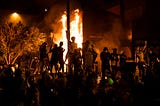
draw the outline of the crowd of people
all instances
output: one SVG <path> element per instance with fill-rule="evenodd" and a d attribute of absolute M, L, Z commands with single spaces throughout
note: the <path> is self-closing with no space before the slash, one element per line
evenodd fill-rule
<path fill-rule="evenodd" d="M 88 41 L 84 42 L 83 48 L 78 48 L 75 42 L 75 37 L 72 37 L 68 47 L 68 51 L 65 60 L 63 54 L 65 50 L 63 47 L 63 42 L 58 43 L 60 44 L 55 44 L 50 48 L 49 53 L 52 53 L 51 59 L 48 58 L 48 54 L 46 48 L 47 44 L 45 41 L 40 47 L 40 56 L 32 59 L 29 69 L 22 70 L 17 64 L 13 65 L 4 65 L 6 64 L 0 66 L 0 105 L 3 106 L 108 106 L 121 106 L 119 105 L 130 106 L 152 104 L 158 104 L 158 95 L 159 88 L 157 84 L 160 80 L 160 56 L 154 53 L 152 49 L 149 49 L 145 52 L 147 47 L 142 47 L 135 52 L 135 57 L 136 61 L 132 63 L 133 67 L 129 67 L 126 61 L 127 57 L 123 51 L 121 53 L 117 53 L 117 48 L 113 48 L 111 54 L 106 46 L 102 50 L 99 55 L 94 48 L 94 46 Z M 97 71 L 95 68 L 97 55 L 100 56 L 101 62 L 101 71 Z M 67 68 L 64 68 L 64 64 L 68 59 Z M 139 72 L 138 76 L 135 74 L 137 69 Z M 147 62 L 145 57 L 145 53 L 147 54 Z"/>

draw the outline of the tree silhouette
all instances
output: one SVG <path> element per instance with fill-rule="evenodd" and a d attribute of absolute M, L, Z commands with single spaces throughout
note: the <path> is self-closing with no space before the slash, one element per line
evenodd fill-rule
<path fill-rule="evenodd" d="M 41 33 L 37 27 L 35 26 L 27 26 L 20 22 L 19 22 L 15 24 L 11 23 L 7 23 L 0 25 L 0 48 L 1 56 L 5 61 L 6 64 L 14 64 L 19 56 L 23 55 L 23 53 L 28 52 L 37 52 L 39 50 L 39 46 L 46 40 L 46 36 L 45 33 Z"/>

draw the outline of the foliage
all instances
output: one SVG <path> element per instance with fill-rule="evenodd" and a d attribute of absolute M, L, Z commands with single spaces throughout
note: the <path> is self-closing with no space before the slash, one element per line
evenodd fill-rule
<path fill-rule="evenodd" d="M 5 60 L 6 64 L 14 64 L 17 58 L 26 52 L 37 52 L 39 48 L 39 44 L 40 46 L 46 39 L 46 35 L 44 33 L 40 33 L 39 29 L 35 26 L 28 26 L 22 25 L 24 24 L 20 22 L 15 24 L 11 23 L 7 23 L 0 25 L 0 49 L 1 55 Z"/>

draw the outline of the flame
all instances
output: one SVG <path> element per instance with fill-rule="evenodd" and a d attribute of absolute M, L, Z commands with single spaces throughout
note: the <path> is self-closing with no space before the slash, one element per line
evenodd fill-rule
<path fill-rule="evenodd" d="M 74 20 L 72 20 L 70 24 L 71 24 L 70 27 L 70 34 L 71 32 L 70 37 L 71 37 L 75 36 L 76 40 L 75 42 L 77 43 L 79 48 L 82 48 L 82 43 L 83 39 L 82 34 L 82 22 L 80 22 L 80 20 L 79 9 L 77 9 L 73 12 L 75 13 L 74 16 L 75 14 Z"/>
<path fill-rule="evenodd" d="M 83 37 L 82 30 L 82 17 L 80 12 L 79 9 L 77 9 L 73 11 L 72 12 L 70 15 L 71 19 L 70 20 L 70 41 L 72 36 L 73 38 L 73 35 L 76 39 L 75 42 L 77 43 L 79 48 L 82 48 Z M 57 44 L 59 44 L 60 41 L 63 41 L 63 48 L 65 49 L 64 53 L 64 57 L 63 57 L 64 59 L 64 61 L 68 50 L 66 33 L 67 29 L 67 16 L 65 11 L 64 13 L 61 17 L 60 21 L 61 23 L 61 27 L 58 28 L 62 28 L 60 30 L 60 32 L 58 32 L 54 33 L 53 43 L 54 41 Z"/>
<path fill-rule="evenodd" d="M 70 17 L 73 17 L 70 22 L 70 41 L 72 36 L 73 38 L 73 35 L 76 39 L 75 42 L 77 43 L 79 48 L 82 48 L 83 37 L 82 32 L 82 19 L 80 15 L 79 9 L 77 9 L 72 12 L 74 13 L 70 15 L 74 15 Z M 66 30 L 67 32 L 67 23 L 66 25 L 67 21 L 67 17 L 66 12 L 62 15 L 61 19 L 62 25 L 62 37 L 64 44 L 64 46 L 65 50 L 66 50 L 64 54 L 64 59 L 65 57 L 65 56 L 68 50 L 67 45 Z"/>
<path fill-rule="evenodd" d="M 66 12 L 62 15 L 61 19 L 62 25 L 62 30 L 61 34 L 62 32 L 62 37 L 63 45 L 64 49 L 65 49 L 63 58 L 65 61 L 65 57 L 66 55 L 68 50 L 67 45 L 68 45 L 67 42 L 66 34 L 67 28 L 66 26 L 68 25 L 66 24 L 67 20 Z"/>

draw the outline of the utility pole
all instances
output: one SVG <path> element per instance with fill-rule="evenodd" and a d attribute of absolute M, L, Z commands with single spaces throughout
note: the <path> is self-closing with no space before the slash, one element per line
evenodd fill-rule
<path fill-rule="evenodd" d="M 70 68 L 70 63 L 69 62 L 70 62 L 69 58 L 70 60 L 69 54 L 70 50 L 69 52 L 70 39 L 70 0 L 67 0 L 67 4 L 66 9 L 67 7 L 66 11 L 67 9 L 67 29 L 66 34 L 68 47 L 67 45 L 68 49 L 67 53 L 68 52 L 67 54 L 68 56 L 67 55 L 68 59 L 68 64 L 67 67 L 68 67 L 66 71 L 67 72 L 71 71 L 70 70 L 69 66 Z"/>

